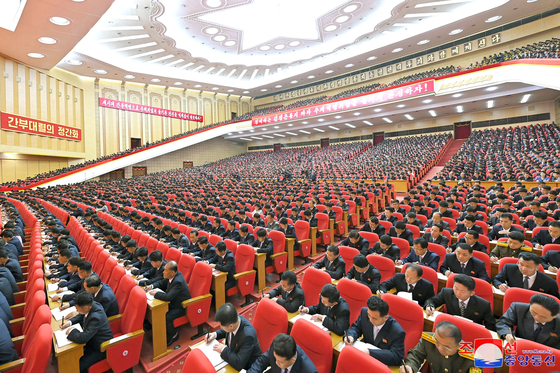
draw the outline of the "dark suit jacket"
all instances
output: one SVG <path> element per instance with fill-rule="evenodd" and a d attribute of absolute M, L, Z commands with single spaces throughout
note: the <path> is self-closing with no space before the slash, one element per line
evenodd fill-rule
<path fill-rule="evenodd" d="M 315 264 L 314 267 L 320 269 L 325 268 L 327 273 L 334 279 L 337 280 L 341 279 L 344 275 L 345 271 L 345 263 L 342 257 L 340 255 L 331 263 L 328 259 L 326 254 L 323 259 Z"/>
<path fill-rule="evenodd" d="M 281 286 L 276 287 L 276 288 L 269 292 L 271 298 L 282 296 L 276 302 L 283 307 L 289 312 L 296 312 L 299 308 L 301 306 L 305 304 L 305 297 L 304 292 L 299 283 L 296 283 L 295 286 L 290 293 L 286 297 L 286 293 Z"/>
<path fill-rule="evenodd" d="M 274 251 L 273 246 L 273 242 L 269 237 L 265 237 L 264 241 L 262 241 L 262 242 L 257 239 L 253 242 L 252 246 L 258 248 L 257 253 L 265 253 L 266 255 L 266 259 L 265 266 L 268 266 L 267 267 L 272 265 L 272 261 L 270 258 Z"/>
<path fill-rule="evenodd" d="M 244 244 L 252 246 L 252 245 L 255 240 L 255 238 L 253 234 L 249 232 L 248 232 L 246 236 L 245 237 L 239 236 L 239 241 L 238 239 L 239 244 Z"/>
<path fill-rule="evenodd" d="M 515 326 L 516 328 L 514 336 L 534 341 L 533 335 L 534 331 L 534 325 L 535 321 L 529 310 L 530 304 L 514 302 L 507 311 L 498 321 L 496 325 L 498 334 L 502 337 L 512 333 Z M 560 349 L 560 320 L 558 316 L 554 320 L 545 324 L 537 337 L 536 342 L 543 344 L 556 349 Z"/>
<path fill-rule="evenodd" d="M 222 238 L 227 239 L 229 239 L 235 241 L 239 241 L 240 237 L 239 231 L 236 227 L 233 231 L 227 230 L 222 234 Z"/>
<path fill-rule="evenodd" d="M 10 270 L 16 281 L 17 282 L 21 282 L 25 279 L 23 279 L 23 275 L 20 264 L 16 260 L 9 258 L 8 259 L 8 260 L 3 266 Z"/>
<path fill-rule="evenodd" d="M 422 259 L 422 262 L 418 264 L 433 268 L 436 272 L 438 270 L 439 260 L 440 260 L 439 255 L 435 254 L 435 253 L 428 250 Z M 419 257 L 414 250 L 411 250 L 410 254 L 405 258 L 402 259 L 403 264 L 406 263 L 412 263 L 419 262 Z"/>
<path fill-rule="evenodd" d="M 169 280 L 164 278 L 154 284 L 154 288 L 159 288 L 165 291 L 155 293 L 154 298 L 161 300 L 170 302 L 169 305 L 169 310 L 174 309 L 183 309 L 182 302 L 191 298 L 191 295 L 187 284 L 181 272 L 179 270 L 173 279 L 170 284 Z"/>
<path fill-rule="evenodd" d="M 354 248 L 360 251 L 360 253 L 366 256 L 368 255 L 369 247 L 369 242 L 365 239 L 363 237 L 359 236 L 358 240 L 356 243 L 352 243 L 350 239 L 348 238 L 344 239 L 340 244 L 340 246 L 345 246 L 349 247 Z"/>
<path fill-rule="evenodd" d="M 473 248 L 473 250 L 484 252 L 486 254 L 488 254 L 487 247 L 479 241 L 478 241 L 472 246 Z M 454 244 L 450 245 L 450 247 L 454 252 L 459 243 L 466 243 L 466 241 L 464 237 L 462 237 Z"/>
<path fill-rule="evenodd" d="M 350 326 L 350 310 L 348 305 L 344 298 L 340 297 L 338 303 L 330 309 L 324 305 L 321 301 L 316 305 L 309 307 L 309 314 L 312 315 L 316 314 L 327 315 L 323 320 L 322 325 L 327 328 L 332 332 L 340 336 L 343 336 Z"/>
<path fill-rule="evenodd" d="M 442 234 L 434 241 L 431 235 L 431 233 L 425 233 L 423 236 L 424 239 L 429 243 L 433 243 L 438 244 L 444 247 L 447 247 L 449 244 L 449 240 L 446 236 Z"/>
<path fill-rule="evenodd" d="M 84 355 L 89 351 L 99 351 L 102 343 L 113 338 L 113 334 L 109 325 L 108 319 L 102 306 L 98 303 L 94 301 L 93 305 L 86 318 L 82 315 L 76 316 L 73 320 L 82 325 L 83 333 L 75 329 L 71 330 L 67 338 L 72 341 L 79 344 L 85 344 Z"/>
<path fill-rule="evenodd" d="M 239 316 L 240 322 L 239 328 L 236 334 L 231 339 L 231 344 L 226 332 L 222 329 L 217 331 L 217 339 L 225 338 L 225 343 L 229 348 L 224 348 L 220 356 L 225 361 L 229 363 L 235 370 L 249 369 L 252 365 L 262 354 L 255 328 L 253 327 L 251 323 L 242 316 Z"/>
<path fill-rule="evenodd" d="M 483 324 L 487 329 L 495 331 L 496 329 L 496 321 L 491 309 L 490 303 L 486 300 L 476 295 L 472 295 L 469 300 L 466 308 L 464 317 L 469 319 L 479 324 Z M 429 299 L 426 303 L 426 307 L 431 306 L 437 308 L 445 304 L 446 305 L 447 313 L 452 315 L 461 316 L 459 301 L 452 288 L 443 288 L 439 294 Z"/>
<path fill-rule="evenodd" d="M 527 219 L 522 225 L 524 228 L 531 231 L 537 227 L 537 223 L 532 219 Z M 540 227 L 548 227 L 548 221 L 545 221 L 543 226 Z"/>
<path fill-rule="evenodd" d="M 466 264 L 464 274 L 474 277 L 482 279 L 490 283 L 490 279 L 484 262 L 477 258 L 473 257 Z M 445 258 L 440 268 L 440 272 L 444 275 L 447 270 L 449 270 L 454 273 L 462 273 L 461 268 L 461 264 L 454 253 L 446 254 Z"/>
<path fill-rule="evenodd" d="M 14 345 L 11 339 L 10 333 L 8 329 L 4 323 L 0 321 L 0 365 L 1 365 L 17 360 L 19 357 L 14 347 Z"/>
<path fill-rule="evenodd" d="M 370 265 L 367 271 L 363 273 L 358 273 L 353 265 L 345 277 L 351 279 L 356 279 L 356 281 L 367 286 L 371 289 L 372 293 L 375 293 L 379 288 L 381 277 L 379 270 L 372 265 Z"/>
<path fill-rule="evenodd" d="M 95 297 L 94 300 L 100 304 L 101 304 L 108 318 L 109 317 L 119 314 L 119 306 L 115 295 L 112 289 L 107 284 L 103 283 L 101 288 Z"/>
<path fill-rule="evenodd" d="M 482 227 L 481 227 L 477 225 L 473 225 L 470 229 L 466 227 L 464 223 L 457 223 L 457 225 L 455 231 L 458 235 L 459 234 L 463 232 L 467 232 L 468 230 L 472 230 L 476 231 L 480 234 L 483 234 Z"/>
<path fill-rule="evenodd" d="M 216 264 L 215 269 L 219 271 L 228 273 L 227 278 L 225 285 L 226 291 L 235 286 L 236 282 L 234 276 L 236 274 L 235 259 L 234 254 L 230 250 L 226 249 L 226 253 L 223 258 L 218 255 L 217 254 L 213 261 L 209 264 Z"/>
<path fill-rule="evenodd" d="M 412 293 L 412 299 L 418 302 L 421 307 L 424 307 L 426 301 L 435 295 L 433 286 L 430 282 L 425 279 L 420 279 L 414 286 Z M 395 288 L 397 292 L 402 292 L 400 291 L 408 292 L 409 286 L 406 280 L 404 273 L 397 273 L 390 279 L 382 283 L 380 287 L 380 291 L 386 292 L 394 288 Z"/>
<path fill-rule="evenodd" d="M 523 276 L 518 267 L 517 264 L 505 264 L 503 268 L 493 280 L 494 287 L 499 287 L 500 284 L 507 282 L 508 287 L 516 287 L 523 288 Z M 547 275 L 537 270 L 537 275 L 533 284 L 530 290 L 542 292 L 557 297 L 559 297 L 557 282 Z"/>
<path fill-rule="evenodd" d="M 188 247 L 190 244 L 189 238 L 185 235 L 186 234 L 181 233 L 179 238 L 172 241 L 169 246 L 171 247 L 182 248 Z"/>
<path fill-rule="evenodd" d="M 378 235 L 380 237 L 383 235 L 385 235 L 385 227 L 380 224 L 374 229 L 372 230 L 371 226 L 366 222 L 362 228 L 359 230 L 361 231 L 374 233 Z"/>
<path fill-rule="evenodd" d="M 560 268 L 560 251 L 556 250 L 550 250 L 542 257 L 541 258 L 541 265 L 542 263 L 544 269 L 546 269 L 550 266 L 553 266 L 557 268 Z"/>
<path fill-rule="evenodd" d="M 376 253 L 385 257 L 389 258 L 394 261 L 400 259 L 400 248 L 394 244 L 388 249 L 384 252 L 384 251 L 381 247 L 379 242 L 377 242 L 372 248 L 371 252 Z"/>
<path fill-rule="evenodd" d="M 406 230 L 397 238 L 401 238 L 404 239 L 408 241 L 410 246 L 414 245 L 413 244 L 413 236 L 412 232 L 408 229 L 404 229 Z M 397 237 L 397 233 L 395 227 L 391 227 L 388 233 L 389 236 L 393 237 Z"/>
<path fill-rule="evenodd" d="M 211 234 L 213 234 L 221 236 L 225 233 L 225 227 L 221 224 L 217 227 L 213 226 L 211 230 L 210 231 Z"/>
<path fill-rule="evenodd" d="M 217 254 L 215 248 L 212 244 L 208 243 L 206 249 L 203 250 L 201 247 L 199 247 L 200 251 L 194 253 L 197 258 L 197 261 L 201 260 L 205 260 L 211 262 L 214 260 Z"/>
<path fill-rule="evenodd" d="M 553 243 L 552 238 L 550 234 L 548 229 L 542 229 L 531 239 L 531 243 L 534 245 L 539 244 L 543 246 L 547 244 Z M 560 238 L 557 238 L 554 242 L 556 244 L 560 244 Z"/>
<path fill-rule="evenodd" d="M 261 373 L 271 366 L 270 373 L 281 373 L 282 369 L 277 366 L 273 350 L 271 348 L 259 357 L 247 372 L 248 373 Z M 318 373 L 318 371 L 311 360 L 299 346 L 296 346 L 297 350 L 297 358 L 292 367 L 291 372 L 296 373 Z"/>
<path fill-rule="evenodd" d="M 149 270 L 150 271 L 145 272 L 144 276 L 147 280 L 141 280 L 139 283 L 140 286 L 150 285 L 154 283 L 163 279 L 163 272 L 167 263 L 168 262 L 164 260 L 163 259 L 162 264 L 159 268 L 156 268 L 152 266 Z"/>
<path fill-rule="evenodd" d="M 347 335 L 356 339 L 363 335 L 363 341 L 374 345 L 380 350 L 371 349 L 369 354 L 387 366 L 393 366 L 400 365 L 404 356 L 404 344 L 406 333 L 394 318 L 389 316 L 383 327 L 378 333 L 376 339 L 373 338 L 374 332 L 374 328 L 367 315 L 368 307 L 363 307 L 357 320 L 348 331 Z"/>
<path fill-rule="evenodd" d="M 500 224 L 496 224 L 488 234 L 487 237 L 491 240 L 497 240 L 500 238 L 505 237 L 509 237 L 506 235 L 497 233 L 502 230 L 503 230 L 502 226 Z M 510 231 L 510 233 L 514 231 L 518 231 L 519 232 L 524 233 L 522 230 L 514 226 L 511 226 Z"/>

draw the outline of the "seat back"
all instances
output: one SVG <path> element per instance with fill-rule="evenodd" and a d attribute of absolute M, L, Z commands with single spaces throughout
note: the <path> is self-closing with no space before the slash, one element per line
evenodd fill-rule
<path fill-rule="evenodd" d="M 422 278 L 423 278 L 430 282 L 433 286 L 434 290 L 434 294 L 438 294 L 438 277 L 437 273 L 433 268 L 425 266 L 422 266 L 423 273 Z M 406 272 L 407 265 L 410 263 L 405 263 L 401 270 L 401 274 Z"/>
<path fill-rule="evenodd" d="M 255 257 L 255 253 L 254 248 L 248 245 L 243 244 L 238 246 L 235 255 L 235 260 L 236 272 L 239 273 L 250 271 L 253 269 Z"/>
<path fill-rule="evenodd" d="M 368 354 L 366 354 L 352 346 L 346 346 L 340 353 L 336 366 L 336 370 L 335 373 L 348 373 L 365 372 L 388 373 L 392 372 L 390 368 Z"/>
<path fill-rule="evenodd" d="M 212 234 L 211 234 L 209 238 L 209 242 L 215 247 L 218 242 L 222 241 L 222 237 L 218 235 Z"/>
<path fill-rule="evenodd" d="M 193 349 L 187 356 L 185 360 L 183 368 L 181 371 L 182 373 L 197 372 L 214 372 L 215 370 L 213 365 L 202 350 L 198 349 Z"/>
<path fill-rule="evenodd" d="M 435 332 L 435 329 L 438 323 L 442 321 L 448 321 L 452 323 L 459 328 L 462 334 L 462 341 L 467 342 L 471 342 L 474 346 L 474 342 L 476 339 L 487 338 L 492 338 L 492 335 L 489 330 L 484 327 L 484 326 L 462 318 L 444 313 L 442 313 L 437 316 L 435 321 L 433 325 L 433 332 Z"/>
<path fill-rule="evenodd" d="M 360 314 L 361 308 L 367 306 L 367 301 L 372 295 L 371 289 L 365 285 L 355 281 L 346 278 L 342 278 L 337 284 L 336 286 L 340 293 L 341 297 L 345 299 L 349 306 L 350 310 L 350 323 L 352 324 L 356 321 Z"/>
<path fill-rule="evenodd" d="M 180 260 L 182 255 L 181 251 L 175 248 L 169 248 L 167 251 L 165 258 L 165 259 L 169 261 L 171 260 L 177 262 L 175 263 L 179 263 Z"/>
<path fill-rule="evenodd" d="M 193 298 L 210 293 L 210 289 L 212 282 L 212 268 L 207 264 L 201 262 L 197 262 L 194 267 L 191 276 L 190 280 L 188 284 L 191 295 Z"/>
<path fill-rule="evenodd" d="M 346 273 L 352 268 L 353 264 L 353 258 L 361 252 L 357 249 L 345 246 L 339 246 L 339 255 L 344 259 L 345 263 L 345 273 Z"/>
<path fill-rule="evenodd" d="M 110 277 L 107 283 L 112 290 L 116 293 L 122 277 L 126 275 L 126 271 L 123 266 L 117 265 L 114 269 L 110 276 Z"/>
<path fill-rule="evenodd" d="M 232 252 L 235 256 L 237 248 L 238 244 L 237 242 L 230 239 L 225 239 L 224 242 L 226 244 L 226 248 Z M 240 272 L 239 270 L 236 271 Z"/>
<path fill-rule="evenodd" d="M 148 248 L 148 253 L 150 253 L 156 250 L 157 244 L 158 246 L 159 241 L 153 237 L 149 237 L 149 239 L 148 237 L 146 242 L 145 240 L 145 245 L 141 245 L 139 242 L 138 246 L 146 246 L 147 250 Z"/>
<path fill-rule="evenodd" d="M 486 300 L 490 303 L 491 308 L 493 311 L 494 299 L 492 285 L 484 280 L 477 278 L 473 277 L 473 280 L 475 280 L 475 294 L 480 297 Z M 447 288 L 453 288 L 455 274 L 453 272 L 448 278 L 446 285 Z"/>
<path fill-rule="evenodd" d="M 412 232 L 414 240 L 420 237 L 421 236 L 419 227 L 415 225 L 410 224 L 406 224 L 406 228 L 407 228 Z"/>
<path fill-rule="evenodd" d="M 126 275 L 122 277 L 117 290 L 113 289 L 119 306 L 119 313 L 123 313 L 125 309 L 128 299 L 132 289 L 136 286 L 134 279 L 130 276 Z"/>
<path fill-rule="evenodd" d="M 396 237 L 391 237 L 392 239 L 393 244 L 394 244 L 399 247 L 400 251 L 400 259 L 406 258 L 409 255 L 410 251 L 410 245 L 408 241 L 404 239 Z"/>
<path fill-rule="evenodd" d="M 367 232 L 361 231 L 359 233 L 361 237 L 362 237 L 368 241 L 370 250 L 379 240 L 379 236 L 376 234 L 371 232 Z"/>
<path fill-rule="evenodd" d="M 438 269 L 440 268 L 444 260 L 447 253 L 446 248 L 441 245 L 432 242 L 428 243 L 428 250 L 432 251 L 433 252 L 439 256 Z"/>
<path fill-rule="evenodd" d="M 299 241 L 310 238 L 310 224 L 305 221 L 299 220 L 295 222 L 294 226 L 297 239 Z"/>
<path fill-rule="evenodd" d="M 544 256 L 547 252 L 551 250 L 560 251 L 560 244 L 545 244 L 542 250 L 542 254 L 540 255 Z"/>
<path fill-rule="evenodd" d="M 139 287 L 134 287 L 130 292 L 123 314 L 121 321 L 121 334 L 131 333 L 135 331 L 143 329 L 143 324 L 147 307 L 146 308 L 147 300 L 146 293 Z"/>
<path fill-rule="evenodd" d="M 317 227 L 319 231 L 329 229 L 330 225 L 328 215 L 323 213 L 318 213 L 314 216 L 317 218 Z"/>
<path fill-rule="evenodd" d="M 298 319 L 293 326 L 290 334 L 294 339 L 297 345 L 301 348 L 314 364 L 319 373 L 330 373 L 332 366 L 332 340 L 329 333 L 317 327 L 307 320 Z"/>
<path fill-rule="evenodd" d="M 275 302 L 267 298 L 263 298 L 258 304 L 255 313 L 254 318 L 252 323 L 256 331 L 258 340 L 263 353 L 269 349 L 274 338 L 276 336 L 281 333 L 288 333 L 288 315 L 286 309 Z"/>
<path fill-rule="evenodd" d="M 526 339 L 517 339 L 516 348 L 517 351 L 551 351 L 553 353 L 544 355 L 541 362 L 540 358 L 538 364 L 530 364 L 522 365 L 518 362 L 509 367 L 509 373 L 531 373 L 550 372 L 557 371 L 557 368 L 551 368 L 554 364 L 547 366 L 553 361 L 559 361 L 560 357 L 560 350 L 548 347 L 548 346 Z"/>
<path fill-rule="evenodd" d="M 187 283 L 189 282 L 192 274 L 192 272 L 196 263 L 196 259 L 190 255 L 183 254 L 185 255 L 181 255 L 181 257 L 178 263 L 178 269 L 182 274 L 184 278 Z"/>
<path fill-rule="evenodd" d="M 22 330 L 22 335 L 26 335 L 21 349 L 22 355 L 25 355 L 25 352 L 29 345 L 33 343 L 33 339 L 28 337 L 32 333 L 36 332 L 39 327 L 43 324 L 47 324 L 50 325 L 51 321 L 51 312 L 49 306 L 43 303 L 37 310 L 35 315 L 31 318 L 24 320 Z"/>
<path fill-rule="evenodd" d="M 378 255 L 371 254 L 367 256 L 368 262 L 379 270 L 381 277 L 380 283 L 386 281 L 394 276 L 395 272 L 395 263 L 391 259 Z"/>
<path fill-rule="evenodd" d="M 320 270 L 313 267 L 310 267 L 305 271 L 301 285 L 305 295 L 305 305 L 309 307 L 317 304 L 320 300 L 320 293 L 324 285 L 332 282 L 331 277 L 328 273 Z"/>
<path fill-rule="evenodd" d="M 53 332 L 50 323 L 40 325 L 33 338 L 33 343 L 31 343 L 29 348 L 27 348 L 24 356 L 25 361 L 21 370 L 22 373 L 28 373 L 45 372 L 50 359 L 52 344 L 52 338 Z"/>
<path fill-rule="evenodd" d="M 162 256 L 165 258 L 166 258 L 167 252 L 169 249 L 169 245 L 163 242 L 158 242 L 158 243 L 156 246 L 155 250 L 158 250 L 162 252 Z"/>
<path fill-rule="evenodd" d="M 560 300 L 554 296 L 540 292 L 522 288 L 516 288 L 512 287 L 512 288 L 507 289 L 504 295 L 503 300 L 503 314 L 507 311 L 513 302 L 530 303 L 530 299 L 533 295 L 538 294 L 542 294 L 550 297 L 557 301 L 560 305 Z"/>
<path fill-rule="evenodd" d="M 414 348 L 420 339 L 422 334 L 424 323 L 424 313 L 422 307 L 419 306 L 417 302 L 406 299 L 393 294 L 388 293 L 383 295 L 382 297 L 389 305 L 389 315 L 393 317 L 401 326 L 406 331 L 405 344 L 405 355 L 413 348 Z"/>
<path fill-rule="evenodd" d="M 106 283 L 108 282 L 113 271 L 117 265 L 117 261 L 116 260 L 112 258 L 108 258 L 106 261 L 102 271 L 100 274 L 100 279 L 101 277 L 102 282 Z"/>
<path fill-rule="evenodd" d="M 273 250 L 274 254 L 285 252 L 285 236 L 283 232 L 277 231 L 271 231 L 267 233 L 269 237 L 273 242 Z"/>

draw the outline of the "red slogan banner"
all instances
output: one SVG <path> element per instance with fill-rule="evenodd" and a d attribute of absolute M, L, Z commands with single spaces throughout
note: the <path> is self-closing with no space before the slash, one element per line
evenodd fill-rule
<path fill-rule="evenodd" d="M 203 122 L 203 116 L 170 110 L 148 106 L 136 104 L 115 100 L 108 99 L 100 97 L 99 100 L 99 106 L 104 107 L 123 110 L 166 117 L 177 119 L 180 119 L 198 122 Z"/>
<path fill-rule="evenodd" d="M 254 117 L 252 119 L 252 125 L 254 126 L 293 120 L 309 117 L 326 113 L 330 113 L 377 104 L 434 92 L 434 79 L 410 85 L 368 94 L 362 95 L 358 97 L 345 99 L 330 103 L 320 104 L 314 105 L 310 107 L 291 110 L 286 112 Z"/>
<path fill-rule="evenodd" d="M 51 137 L 80 141 L 82 140 L 82 130 L 77 128 L 62 125 L 48 122 L 26 117 L 19 116 L 12 114 L 1 112 L 0 115 L 1 129 L 31 134 L 41 135 Z"/>

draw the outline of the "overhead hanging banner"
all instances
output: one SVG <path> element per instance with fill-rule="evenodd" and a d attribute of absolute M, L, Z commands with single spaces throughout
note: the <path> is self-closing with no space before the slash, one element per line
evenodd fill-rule
<path fill-rule="evenodd" d="M 255 117 L 252 118 L 252 125 L 254 126 L 288 121 L 310 117 L 323 114 L 334 113 L 346 110 L 373 105 L 434 92 L 434 79 L 395 88 L 378 91 L 373 91 L 369 94 L 365 94 L 357 97 L 339 100 L 322 104 L 318 104 L 310 106 L 278 113 Z"/>
<path fill-rule="evenodd" d="M 131 103 L 99 97 L 99 106 L 104 107 L 135 112 L 166 117 L 191 121 L 199 122 L 203 122 L 203 116 L 154 107 Z"/>
<path fill-rule="evenodd" d="M 8 113 L 2 112 L 0 114 L 1 129 L 18 132 L 45 136 L 71 140 L 80 141 L 82 140 L 82 130 L 77 128 L 62 125 L 26 117 L 16 115 Z"/>

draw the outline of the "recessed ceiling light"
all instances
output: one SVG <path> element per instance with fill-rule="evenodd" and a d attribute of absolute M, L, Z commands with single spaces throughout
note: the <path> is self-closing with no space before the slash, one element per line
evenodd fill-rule
<path fill-rule="evenodd" d="M 326 132 L 324 130 L 316 128 L 313 128 L 313 130 L 320 132 Z"/>
<path fill-rule="evenodd" d="M 28 53 L 28 56 L 34 58 L 44 58 L 45 56 L 44 54 L 38 53 Z"/>
<path fill-rule="evenodd" d="M 463 111 L 463 107 L 464 106 L 460 105 L 456 107 L 456 109 L 458 113 L 462 113 L 464 110 Z"/>
<path fill-rule="evenodd" d="M 265 135 L 260 135 L 263 137 L 273 139 L 274 137 L 273 136 Z"/>
<path fill-rule="evenodd" d="M 298 83 L 298 81 L 296 80 L 294 80 L 289 83 L 294 84 Z"/>
<path fill-rule="evenodd" d="M 336 25 L 329 25 L 325 27 L 324 26 L 324 30 L 328 32 L 334 31 L 339 27 Z"/>
<path fill-rule="evenodd" d="M 222 44 L 225 46 L 229 47 L 233 46 L 237 44 L 237 42 L 233 40 L 228 40 L 230 41 L 226 41 L 226 42 Z"/>
<path fill-rule="evenodd" d="M 261 89 L 261 92 L 265 92 L 268 90 L 266 89 Z"/>
<path fill-rule="evenodd" d="M 232 135 L 232 133 L 227 133 L 227 135 Z"/>
<path fill-rule="evenodd" d="M 299 41 L 293 41 L 289 43 L 289 46 L 294 47 L 299 45 L 302 43 Z"/>
<path fill-rule="evenodd" d="M 68 64 L 78 66 L 83 64 L 83 62 L 75 59 L 69 59 L 65 61 Z"/>
<path fill-rule="evenodd" d="M 494 106 L 494 100 L 491 100 L 487 101 L 487 108 L 493 108 Z"/>
<path fill-rule="evenodd" d="M 53 24 L 61 26 L 65 26 L 70 24 L 70 21 L 67 19 L 62 17 L 58 17 L 54 16 L 56 17 L 51 17 L 50 20 Z"/>
<path fill-rule="evenodd" d="M 218 90 L 221 88 L 217 87 L 213 87 L 212 90 Z"/>
<path fill-rule="evenodd" d="M 377 108 L 373 110 L 375 111 L 373 112 L 379 112 L 383 110 L 381 108 Z"/>
<path fill-rule="evenodd" d="M 299 130 L 299 132 L 306 134 L 310 134 L 310 132 L 303 130 Z"/>
<path fill-rule="evenodd" d="M 221 42 L 225 40 L 226 40 L 226 36 L 224 35 L 217 35 L 213 37 L 212 40 L 219 42 Z"/>
<path fill-rule="evenodd" d="M 494 86 L 486 88 L 486 91 L 494 91 L 498 89 L 498 88 L 497 86 Z"/>
<path fill-rule="evenodd" d="M 251 129 L 251 130 L 248 131 L 251 133 L 253 133 L 255 131 Z"/>
<path fill-rule="evenodd" d="M 321 118 L 317 120 L 320 122 L 322 122 L 326 119 Z"/>
<path fill-rule="evenodd" d="M 258 48 L 262 51 L 267 51 L 271 49 L 271 47 L 267 45 L 264 45 Z"/>
<path fill-rule="evenodd" d="M 263 140 L 262 139 L 261 137 L 253 136 L 251 138 L 259 140 Z"/>
<path fill-rule="evenodd" d="M 376 56 L 372 56 L 366 59 L 369 61 L 371 61 L 377 59 L 377 57 Z"/>
<path fill-rule="evenodd" d="M 276 85 L 275 88 L 282 88 L 282 85 Z"/>
<path fill-rule="evenodd" d="M 304 124 L 308 124 L 308 122 L 306 121 L 301 122 Z"/>
<path fill-rule="evenodd" d="M 343 117 L 339 115 L 337 115 L 336 117 L 335 115 L 335 119 L 339 119 Z"/>
<path fill-rule="evenodd" d="M 336 131 L 340 130 L 340 128 L 333 126 L 327 126 L 330 128 L 334 130 L 338 130 Z"/>
<path fill-rule="evenodd" d="M 203 86 L 199 84 L 198 84 L 193 86 L 196 88 L 200 88 Z"/>
<path fill-rule="evenodd" d="M 419 45 L 421 45 L 426 44 L 430 42 L 430 40 L 426 39 L 420 41 L 416 44 Z"/>
<path fill-rule="evenodd" d="M 425 104 L 431 103 L 433 100 L 431 99 L 428 99 L 421 101 Z"/>
<path fill-rule="evenodd" d="M 283 44 L 278 44 L 277 46 L 276 44 L 274 48 L 277 50 L 280 50 L 285 48 L 285 45 Z"/>
<path fill-rule="evenodd" d="M 433 110 L 429 110 L 429 114 L 433 117 L 436 117 L 437 115 L 435 111 Z"/>
<path fill-rule="evenodd" d="M 362 113 L 357 112 L 352 115 L 358 116 Z"/>
<path fill-rule="evenodd" d="M 208 27 L 203 30 L 203 32 L 210 35 L 214 35 L 218 33 L 219 33 L 220 30 L 218 28 L 214 27 Z"/>
<path fill-rule="evenodd" d="M 362 122 L 370 126 L 373 126 L 373 123 L 370 122 L 366 120 L 365 120 Z"/>
<path fill-rule="evenodd" d="M 285 137 L 285 135 L 279 134 L 274 134 L 274 136 L 283 137 Z"/>
<path fill-rule="evenodd" d="M 107 71 L 102 69 L 96 69 L 95 71 L 94 69 L 94 73 L 101 74 L 107 74 Z"/>
<path fill-rule="evenodd" d="M 413 120 L 414 119 L 411 115 L 407 114 L 405 114 L 405 117 L 410 120 Z"/>
<path fill-rule="evenodd" d="M 463 29 L 454 29 L 456 30 L 452 30 L 449 34 L 450 35 L 455 35 L 460 33 L 463 32 Z"/>
<path fill-rule="evenodd" d="M 345 123 L 345 125 L 351 128 L 355 128 L 357 127 L 349 123 Z"/>
<path fill-rule="evenodd" d="M 44 44 L 56 44 L 57 42 L 57 40 L 53 38 L 49 37 L 42 37 L 38 39 L 39 41 L 40 42 Z"/>
<path fill-rule="evenodd" d="M 251 92 L 249 91 L 243 91 L 244 94 L 249 93 Z"/>
<path fill-rule="evenodd" d="M 290 127 L 294 125 L 291 123 L 288 124 L 289 128 Z"/>
<path fill-rule="evenodd" d="M 161 80 L 157 78 L 153 78 L 155 79 L 151 79 L 151 82 L 158 83 L 156 82 L 161 82 Z"/>
<path fill-rule="evenodd" d="M 526 103 L 529 99 L 531 95 L 532 94 L 525 94 L 520 102 L 521 103 Z"/>
<path fill-rule="evenodd" d="M 228 92 L 234 92 L 234 89 L 230 89 L 228 90 L 226 91 Z"/>
<path fill-rule="evenodd" d="M 324 73 L 329 74 L 330 74 L 334 72 L 334 70 L 329 70 Z"/>
<path fill-rule="evenodd" d="M 334 20 L 338 23 L 343 23 L 349 20 L 350 17 L 348 16 L 341 16 L 337 18 Z"/>
<path fill-rule="evenodd" d="M 134 75 L 128 74 L 123 77 L 126 79 L 134 79 L 135 77 Z"/>
<path fill-rule="evenodd" d="M 396 49 L 392 50 L 392 53 L 397 53 L 403 50 L 403 48 L 394 48 Z"/>
<path fill-rule="evenodd" d="M 287 132 L 285 133 L 293 136 L 298 136 L 298 134 L 290 132 Z"/>
<path fill-rule="evenodd" d="M 183 85 L 183 82 L 174 82 L 174 85 L 179 86 L 179 85 Z"/>
<path fill-rule="evenodd" d="M 392 123 L 392 120 L 388 119 L 390 118 L 385 117 L 383 118 L 382 119 L 388 123 Z"/>
<path fill-rule="evenodd" d="M 400 104 L 396 106 L 399 108 L 402 108 L 406 106 L 404 104 Z"/>
<path fill-rule="evenodd" d="M 266 131 L 268 129 L 266 128 L 262 128 L 262 131 Z"/>
<path fill-rule="evenodd" d="M 275 129 L 279 129 L 279 126 L 274 126 Z"/>
<path fill-rule="evenodd" d="M 489 23 L 494 22 L 502 18 L 502 16 L 495 16 L 490 18 L 489 18 L 484 22 Z"/>
<path fill-rule="evenodd" d="M 354 64 L 350 63 L 344 66 L 347 68 L 349 68 L 354 66 Z"/>
<path fill-rule="evenodd" d="M 461 97 L 463 95 L 460 93 L 455 93 L 457 94 L 453 94 L 452 97 L 455 98 Z"/>
<path fill-rule="evenodd" d="M 348 6 L 343 9 L 343 12 L 346 13 L 350 13 L 354 11 L 358 8 L 358 5 L 353 4 L 353 5 Z"/>
<path fill-rule="evenodd" d="M 311 79 L 315 78 L 315 76 L 313 75 L 311 75 L 306 78 Z"/>

